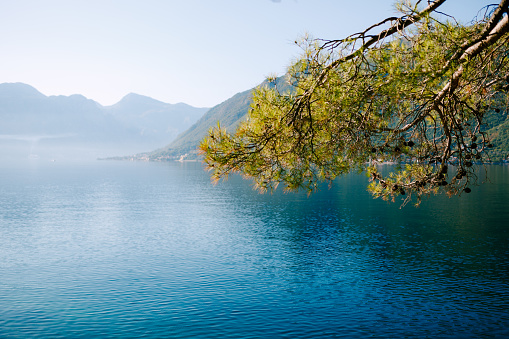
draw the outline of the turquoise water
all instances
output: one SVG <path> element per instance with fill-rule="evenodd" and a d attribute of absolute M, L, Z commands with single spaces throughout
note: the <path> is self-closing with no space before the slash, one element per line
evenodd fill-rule
<path fill-rule="evenodd" d="M 29 160 L 22 162 L 0 164 L 0 338 L 142 337 L 201 338 L 437 338 L 506 338 L 509 333 L 509 166 L 494 166 L 489 168 L 492 183 L 473 188 L 472 193 L 459 199 L 443 197 L 424 202 L 419 209 L 373 200 L 365 190 L 366 177 L 351 174 L 308 198 L 305 194 L 258 195 L 248 183 L 236 177 L 216 186 L 211 185 L 207 174 L 199 163 L 55 162 Z"/>

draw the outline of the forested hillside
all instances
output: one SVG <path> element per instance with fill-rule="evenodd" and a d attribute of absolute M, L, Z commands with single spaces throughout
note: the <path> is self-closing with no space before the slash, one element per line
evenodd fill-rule
<path fill-rule="evenodd" d="M 252 102 L 253 89 L 251 89 L 237 94 L 220 104 L 210 109 L 206 114 L 187 130 L 181 134 L 170 144 L 153 152 L 140 154 L 134 157 L 150 160 L 168 160 L 183 159 L 190 160 L 199 158 L 197 148 L 200 142 L 207 134 L 210 128 L 217 127 L 218 123 L 232 133 L 242 120 L 246 118 Z M 485 118 L 486 123 L 484 128 L 490 136 L 494 147 L 489 152 L 491 160 L 496 162 L 508 159 L 509 155 L 509 120 L 507 106 L 505 110 L 498 109 L 489 111 Z M 279 89 L 283 91 L 288 90 L 290 87 L 284 78 L 280 77 L 277 82 Z M 261 86 L 268 86 L 268 82 L 264 82 Z M 506 98 L 499 98 L 499 100 L 506 100 Z"/>
<path fill-rule="evenodd" d="M 246 118 L 252 102 L 253 89 L 238 93 L 229 99 L 210 109 L 206 114 L 187 130 L 176 138 L 173 142 L 166 146 L 151 153 L 140 154 L 135 157 L 153 160 L 194 159 L 199 157 L 197 149 L 200 142 L 207 134 L 211 127 L 217 127 L 218 123 L 229 131 L 233 132 L 240 122 Z M 287 91 L 291 88 L 284 77 L 279 77 L 276 83 L 280 91 Z M 259 86 L 273 86 L 267 82 L 264 82 Z"/>

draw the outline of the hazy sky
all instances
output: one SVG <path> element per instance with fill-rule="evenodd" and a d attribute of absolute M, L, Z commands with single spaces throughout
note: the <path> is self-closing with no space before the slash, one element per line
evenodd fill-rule
<path fill-rule="evenodd" d="M 111 105 L 130 92 L 146 95 L 168 103 L 184 102 L 199 107 L 212 107 L 237 93 L 258 85 L 269 74 L 283 74 L 290 63 L 301 51 L 293 42 L 307 32 L 319 38 L 340 38 L 365 28 L 378 20 L 395 14 L 392 0 L 122 0 L 0 0 L 0 82 L 23 82 L 33 86 L 46 95 L 69 95 L 79 93 L 104 105 Z M 492 1 L 485 0 L 449 0 L 443 10 L 466 21 L 472 19 L 480 8 Z"/>

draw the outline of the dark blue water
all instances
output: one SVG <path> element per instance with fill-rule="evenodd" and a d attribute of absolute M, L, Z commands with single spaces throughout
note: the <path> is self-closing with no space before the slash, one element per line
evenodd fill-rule
<path fill-rule="evenodd" d="M 207 174 L 198 163 L 152 163 L 106 162 L 72 163 L 33 160 L 19 163 L 0 163 L 0 338 L 60 337 L 283 338 L 506 338 L 509 334 L 509 167 L 500 166 L 488 168 L 493 183 L 474 188 L 472 193 L 460 199 L 441 197 L 425 202 L 417 209 L 372 199 L 365 190 L 366 177 L 351 174 L 309 198 L 304 194 L 258 195 L 248 183 L 236 177 L 215 187 L 211 185 Z"/>

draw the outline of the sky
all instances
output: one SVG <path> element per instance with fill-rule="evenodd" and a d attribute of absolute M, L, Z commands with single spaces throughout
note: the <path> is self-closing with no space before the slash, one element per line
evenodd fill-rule
<path fill-rule="evenodd" d="M 302 51 L 294 42 L 306 34 L 317 38 L 334 39 L 345 37 L 387 17 L 397 15 L 392 0 L 137 0 L 0 0 L 0 83 L 19 82 L 31 85 L 46 95 L 64 95 L 81 94 L 104 105 L 112 105 L 129 93 L 136 93 L 169 103 L 183 102 L 196 107 L 213 107 L 234 95 L 258 85 L 269 75 L 282 75 L 290 64 Z M 464 22 L 470 21 L 482 7 L 492 2 L 484 0 L 449 0 L 440 8 Z"/>

